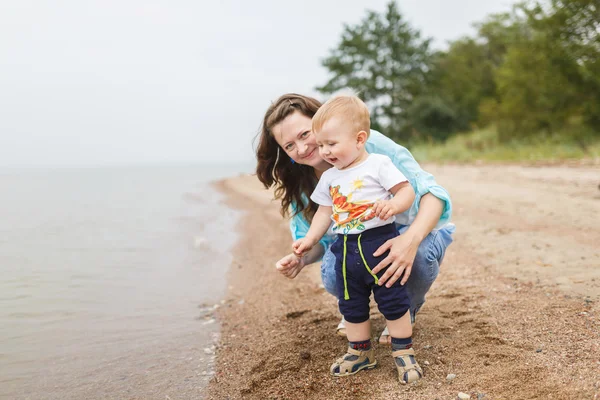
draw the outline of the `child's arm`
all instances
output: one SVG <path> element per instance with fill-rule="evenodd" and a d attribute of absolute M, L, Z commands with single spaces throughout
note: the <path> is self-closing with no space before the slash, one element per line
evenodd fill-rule
<path fill-rule="evenodd" d="M 402 213 L 411 207 L 415 199 L 415 194 L 414 190 L 408 181 L 404 181 L 394 186 L 389 190 L 392 194 L 393 198 L 389 200 L 380 201 L 376 202 L 373 211 L 380 219 L 385 220 L 395 215 Z"/>
<path fill-rule="evenodd" d="M 304 238 L 299 239 L 293 243 L 292 247 L 295 254 L 300 256 L 312 249 L 313 246 L 321 239 L 328 229 L 331 224 L 332 206 L 326 206 L 320 205 L 314 216 L 309 230 Z"/>

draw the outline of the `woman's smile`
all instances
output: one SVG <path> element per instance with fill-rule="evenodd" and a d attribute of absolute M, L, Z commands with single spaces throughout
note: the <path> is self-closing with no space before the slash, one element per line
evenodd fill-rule
<path fill-rule="evenodd" d="M 312 158 L 315 153 L 315 152 L 317 149 L 318 148 L 314 148 L 310 153 L 302 157 L 301 158 L 305 160 Z"/>

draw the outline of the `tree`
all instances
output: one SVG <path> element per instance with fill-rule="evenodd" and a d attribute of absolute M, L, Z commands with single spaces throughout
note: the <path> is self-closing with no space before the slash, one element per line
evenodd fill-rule
<path fill-rule="evenodd" d="M 549 55 L 561 73 L 577 91 L 578 95 L 574 102 L 582 106 L 580 116 L 589 126 L 596 127 L 596 133 L 600 134 L 597 128 L 600 124 L 600 0 L 549 0 L 544 2 L 536 1 L 532 7 L 524 7 L 532 27 L 552 45 Z"/>
<path fill-rule="evenodd" d="M 529 33 L 509 48 L 504 62 L 497 72 L 496 79 L 500 101 L 498 111 L 500 134 L 505 138 L 535 134 L 541 131 L 552 133 L 571 130 L 573 136 L 584 135 L 600 122 L 600 76 L 599 72 L 600 46 L 600 12 L 598 0 L 552 0 L 543 2 L 532 2 L 519 5 L 519 9 L 525 14 Z"/>
<path fill-rule="evenodd" d="M 448 51 L 438 55 L 433 65 L 431 82 L 429 91 L 444 99 L 445 104 L 450 104 L 455 114 L 455 120 L 452 125 L 453 130 L 469 130 L 478 119 L 478 113 L 479 105 L 483 98 L 495 96 L 494 65 L 489 59 L 488 52 L 484 45 L 471 38 L 465 38 L 452 43 Z"/>
<path fill-rule="evenodd" d="M 513 13 L 491 14 L 484 22 L 475 25 L 478 31 L 475 38 L 465 37 L 452 42 L 448 50 L 437 54 L 433 63 L 428 91 L 430 96 L 434 95 L 439 97 L 454 111 L 455 119 L 448 127 L 454 131 L 466 131 L 477 125 L 487 125 L 495 120 L 497 111 L 498 97 L 496 82 L 496 72 L 503 63 L 508 49 L 522 38 L 524 29 L 524 22 Z"/>
<path fill-rule="evenodd" d="M 332 76 L 326 84 L 316 89 L 323 93 L 331 93 L 344 88 L 352 88 L 357 91 L 370 108 L 373 128 L 385 131 L 390 136 L 405 140 L 409 136 L 410 124 L 407 111 L 414 99 L 424 90 L 431 56 L 429 49 L 430 39 L 421 39 L 420 33 L 409 26 L 400 13 L 395 2 L 391 1 L 387 6 L 387 10 L 382 15 L 372 11 L 356 26 L 345 25 L 340 43 L 322 63 L 329 71 Z"/>

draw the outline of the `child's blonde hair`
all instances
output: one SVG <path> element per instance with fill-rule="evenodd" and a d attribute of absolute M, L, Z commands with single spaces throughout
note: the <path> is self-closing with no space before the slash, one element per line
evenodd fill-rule
<path fill-rule="evenodd" d="M 345 93 L 333 96 L 320 107 L 312 119 L 312 128 L 313 132 L 318 132 L 322 129 L 323 125 L 333 117 L 340 116 L 345 120 L 352 122 L 356 132 L 365 131 L 368 135 L 370 132 L 370 113 L 365 103 L 354 93 Z"/>

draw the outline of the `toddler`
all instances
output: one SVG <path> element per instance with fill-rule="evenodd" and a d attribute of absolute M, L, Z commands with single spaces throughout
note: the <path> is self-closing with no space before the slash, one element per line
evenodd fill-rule
<path fill-rule="evenodd" d="M 406 289 L 398 281 L 389 288 L 377 284 L 385 269 L 374 275 L 370 270 L 387 256 L 387 252 L 376 258 L 372 253 L 387 241 L 398 235 L 395 225 L 395 215 L 410 209 L 416 195 L 405 176 L 396 168 L 387 156 L 367 153 L 365 146 L 370 130 L 370 116 L 367 106 L 355 95 L 340 95 L 332 98 L 319 108 L 313 119 L 312 125 L 321 157 L 334 166 L 322 174 L 310 199 L 319 205 L 306 236 L 293 243 L 293 250 L 299 256 L 310 250 L 329 229 L 333 220 L 333 231 L 339 235 L 332 248 L 336 258 L 336 280 L 340 310 L 346 320 L 346 329 L 349 345 L 346 354 L 334 362 L 330 369 L 331 374 L 338 377 L 352 375 L 364 369 L 372 369 L 377 365 L 370 339 L 369 300 L 372 292 L 381 312 L 385 317 L 392 344 L 392 353 L 401 383 L 409 383 L 422 378 L 422 371 L 415 359 L 412 343 L 412 329 L 409 309 L 410 304 Z"/>

